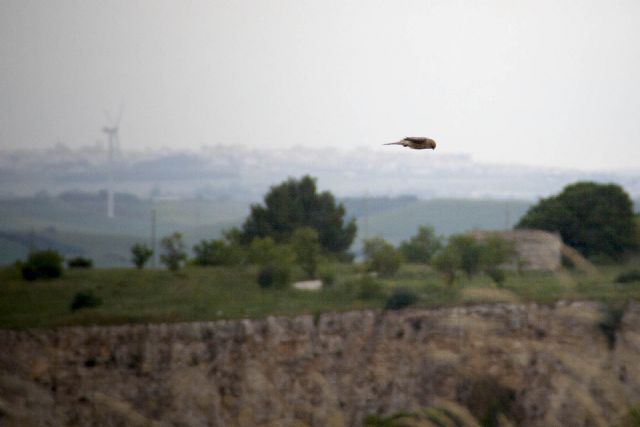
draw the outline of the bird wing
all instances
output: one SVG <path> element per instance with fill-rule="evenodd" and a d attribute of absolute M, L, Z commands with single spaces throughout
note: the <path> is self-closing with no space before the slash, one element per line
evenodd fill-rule
<path fill-rule="evenodd" d="M 405 140 L 408 141 L 421 144 L 426 142 L 428 138 L 424 137 L 406 137 Z"/>

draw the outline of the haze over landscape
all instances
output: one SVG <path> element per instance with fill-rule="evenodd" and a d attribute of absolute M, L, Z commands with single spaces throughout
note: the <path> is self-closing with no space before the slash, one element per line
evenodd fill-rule
<path fill-rule="evenodd" d="M 636 0 L 487 0 L 366 0 L 109 0 L 0 0 L 0 425 L 287 427 L 516 427 L 640 427 L 640 130 L 640 3 Z"/>

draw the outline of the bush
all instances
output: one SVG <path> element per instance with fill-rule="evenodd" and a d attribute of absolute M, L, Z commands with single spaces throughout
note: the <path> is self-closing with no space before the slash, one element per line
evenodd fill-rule
<path fill-rule="evenodd" d="M 457 270 L 460 264 L 460 256 L 450 244 L 445 247 L 438 252 L 437 252 L 433 259 L 433 266 L 438 272 L 445 276 L 445 279 L 448 285 L 452 286 L 456 278 Z"/>
<path fill-rule="evenodd" d="M 368 271 L 376 272 L 385 277 L 394 275 L 398 270 L 402 263 L 402 254 L 389 243 L 381 238 L 377 237 L 375 238 L 364 240 L 364 252 Z"/>
<path fill-rule="evenodd" d="M 280 264 L 289 266 L 293 263 L 295 256 L 291 249 L 288 245 L 280 244 L 276 243 L 271 237 L 267 237 L 263 238 L 257 238 L 252 241 L 249 248 L 248 255 L 249 260 L 252 264 L 261 266 L 274 265 Z"/>
<path fill-rule="evenodd" d="M 634 269 L 621 274 L 616 277 L 615 282 L 618 283 L 625 283 L 640 282 L 640 270 Z"/>
<path fill-rule="evenodd" d="M 307 278 L 311 279 L 315 277 L 321 250 L 318 233 L 315 229 L 308 227 L 302 227 L 304 228 L 299 228 L 294 231 L 291 238 L 291 245 L 295 255 L 296 262 L 303 270 Z"/>
<path fill-rule="evenodd" d="M 72 312 L 84 308 L 91 308 L 99 306 L 102 302 L 101 299 L 95 296 L 91 290 L 79 292 L 75 294 L 71 304 L 70 308 Z"/>
<path fill-rule="evenodd" d="M 500 269 L 496 268 L 494 268 L 487 271 L 487 275 L 500 287 L 502 287 L 506 279 L 506 275 L 504 271 Z"/>
<path fill-rule="evenodd" d="M 290 274 L 290 269 L 285 266 L 279 265 L 266 265 L 261 267 L 258 273 L 257 282 L 261 288 L 285 288 L 289 284 Z"/>
<path fill-rule="evenodd" d="M 61 277 L 63 270 L 63 258 L 56 250 L 32 251 L 27 260 L 22 267 L 22 275 L 24 279 L 30 281 L 42 278 L 47 279 Z"/>
<path fill-rule="evenodd" d="M 242 263 L 244 258 L 242 249 L 239 245 L 232 242 L 221 239 L 202 240 L 192 248 L 195 254 L 194 264 L 201 266 L 225 266 L 238 265 Z"/>
<path fill-rule="evenodd" d="M 486 239 L 479 243 L 481 252 L 480 259 L 481 264 L 484 271 L 491 276 L 491 270 L 497 270 L 499 266 L 507 262 L 517 254 L 515 243 L 513 240 L 506 239 L 497 234 L 491 234 Z"/>
<path fill-rule="evenodd" d="M 454 252 L 458 254 L 459 268 L 466 273 L 467 277 L 470 278 L 476 274 L 481 266 L 482 247 L 479 243 L 473 236 L 465 235 L 455 235 L 450 237 L 448 244 Z"/>
<path fill-rule="evenodd" d="M 176 271 L 181 267 L 187 256 L 185 251 L 181 233 L 177 232 L 165 237 L 160 241 L 164 251 L 160 258 L 162 263 L 166 265 L 169 270 Z"/>
<path fill-rule="evenodd" d="M 382 295 L 383 286 L 380 282 L 369 276 L 362 276 L 356 283 L 357 294 L 357 298 L 363 300 L 369 300 L 377 298 Z"/>
<path fill-rule="evenodd" d="M 420 226 L 416 235 L 412 237 L 407 241 L 403 241 L 400 245 L 400 250 L 405 259 L 409 262 L 428 264 L 433 256 L 440 248 L 442 244 L 442 239 L 436 236 L 433 227 Z"/>
<path fill-rule="evenodd" d="M 142 269 L 147 262 L 153 255 L 153 250 L 144 244 L 136 243 L 131 248 L 132 257 L 131 261 L 138 269 Z"/>
<path fill-rule="evenodd" d="M 322 282 L 324 287 L 330 287 L 334 285 L 336 280 L 336 273 L 332 270 L 326 269 L 320 272 L 320 278 Z"/>
<path fill-rule="evenodd" d="M 411 305 L 417 302 L 418 298 L 417 294 L 411 290 L 403 288 L 396 288 L 393 292 L 388 298 L 385 305 L 385 309 L 390 310 L 397 310 L 402 309 Z"/>
<path fill-rule="evenodd" d="M 82 268 L 86 269 L 94 267 L 93 266 L 93 260 L 89 258 L 85 258 L 79 256 L 74 258 L 67 260 L 67 264 L 68 268 Z"/>

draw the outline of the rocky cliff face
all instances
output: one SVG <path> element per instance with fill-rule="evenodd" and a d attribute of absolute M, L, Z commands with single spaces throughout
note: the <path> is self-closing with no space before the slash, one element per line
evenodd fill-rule
<path fill-rule="evenodd" d="M 559 303 L 552 306 L 530 305 L 496 305 L 434 310 L 408 310 L 396 312 L 367 311 L 257 320 L 221 321 L 201 323 L 143 325 L 27 331 L 0 331 L 0 425 L 13 426 L 359 426 L 366 415 L 416 410 L 430 405 L 437 398 L 454 400 L 469 408 L 479 419 L 501 410 L 518 426 L 614 426 L 640 398 L 640 303 L 629 304 L 612 343 L 598 326 L 602 310 L 594 303 Z"/>

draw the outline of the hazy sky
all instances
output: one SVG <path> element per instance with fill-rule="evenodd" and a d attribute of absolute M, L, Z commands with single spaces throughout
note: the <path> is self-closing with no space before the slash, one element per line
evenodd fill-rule
<path fill-rule="evenodd" d="M 104 107 L 115 113 L 122 100 L 125 106 L 120 135 L 123 148 L 166 147 L 194 148 L 218 143 L 254 146 L 368 146 L 384 149 L 380 144 L 409 135 L 429 135 L 440 143 L 435 153 L 416 152 L 416 156 L 468 152 L 475 160 L 594 169 L 640 169 L 640 0 L 600 0 L 464 1 L 446 0 L 386 1 L 358 0 L 98 1 L 0 0 L 0 143 L 3 148 L 46 147 L 60 141 L 72 147 L 103 141 Z"/>

